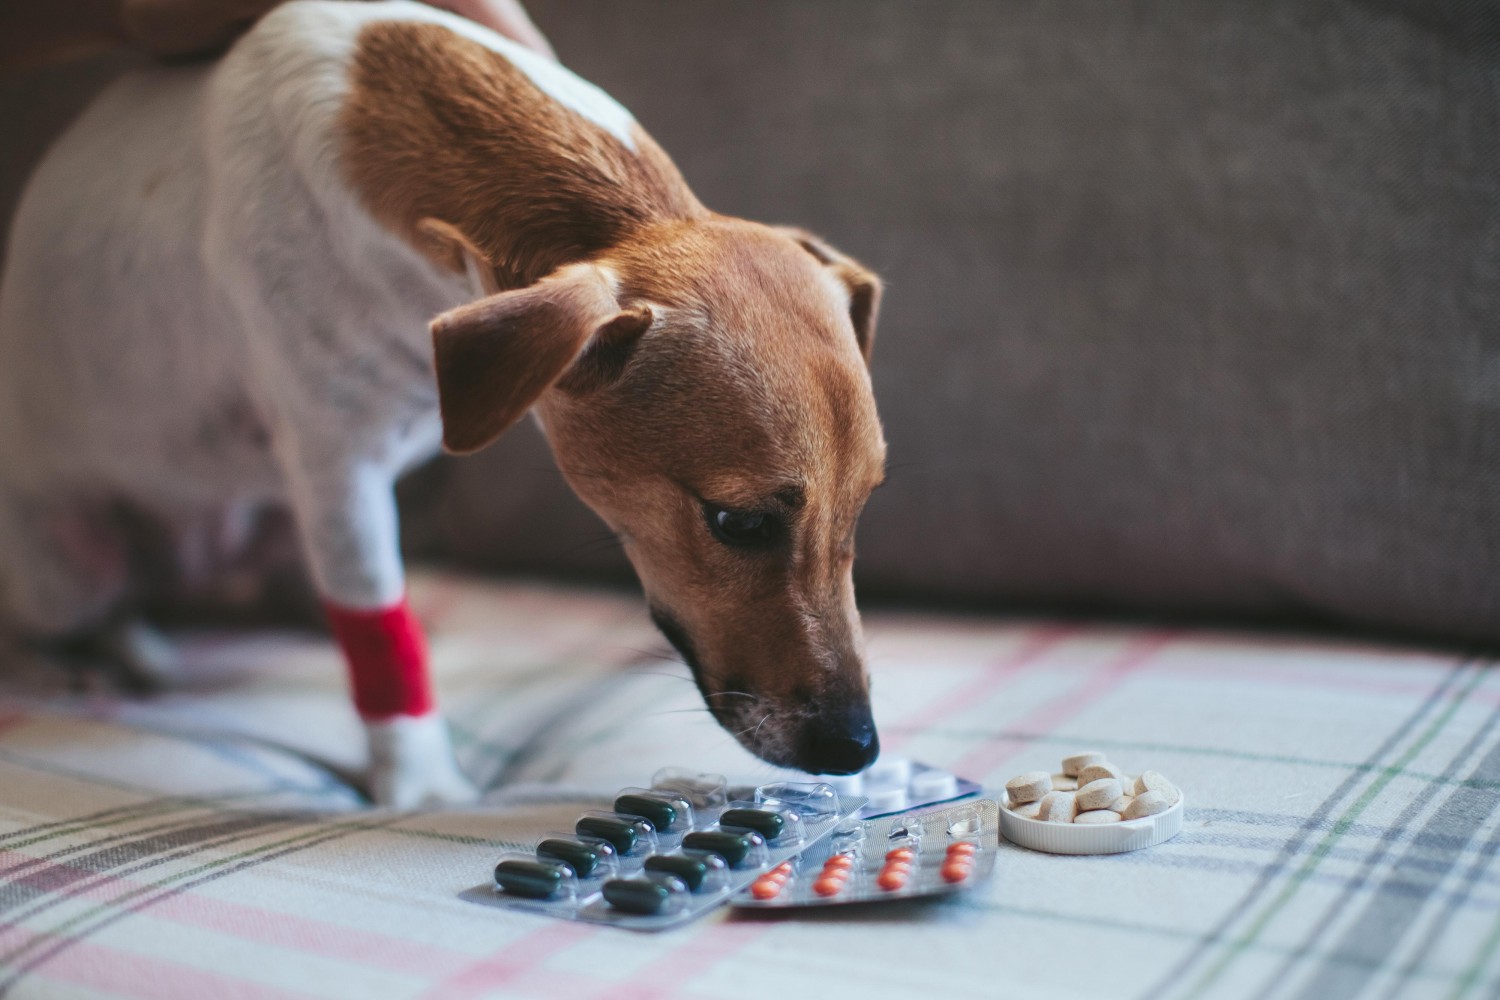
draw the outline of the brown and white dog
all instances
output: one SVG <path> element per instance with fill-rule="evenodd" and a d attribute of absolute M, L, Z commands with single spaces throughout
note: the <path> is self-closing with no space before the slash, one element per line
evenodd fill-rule
<path fill-rule="evenodd" d="M 615 101 L 550 61 L 454 16 L 409 2 L 303 2 L 278 7 L 212 66 L 148 68 L 113 84 L 55 146 L 32 180 L 13 227 L 0 299 L 0 620 L 20 635 L 59 637 L 104 628 L 135 595 L 128 538 L 109 513 L 123 503 L 172 528 L 185 551 L 234 551 L 249 512 L 287 504 L 351 671 L 355 703 L 368 725 L 375 800 L 403 807 L 467 797 L 429 688 L 422 635 L 406 604 L 391 484 L 442 444 L 460 454 L 482 448 L 534 407 L 565 477 L 623 541 L 660 627 L 690 665 L 714 717 L 764 760 L 814 772 L 858 772 L 878 754 L 851 575 L 856 519 L 883 472 L 885 450 L 867 370 L 880 284 L 861 266 L 807 234 L 716 215 L 698 203 L 670 160 Z"/>

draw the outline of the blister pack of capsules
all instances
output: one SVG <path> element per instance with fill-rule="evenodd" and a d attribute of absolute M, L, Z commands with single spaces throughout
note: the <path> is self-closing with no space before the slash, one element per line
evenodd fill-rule
<path fill-rule="evenodd" d="M 863 772 L 854 775 L 821 777 L 816 780 L 828 783 L 842 796 L 862 796 L 868 800 L 857 815 L 866 819 L 914 810 L 930 805 L 975 795 L 982 787 L 945 769 L 886 753 Z"/>
<path fill-rule="evenodd" d="M 998 803 L 985 799 L 931 810 L 842 825 L 832 836 L 758 877 L 732 901 L 735 907 L 774 908 L 836 905 L 935 896 L 967 890 L 992 874 L 998 849 Z"/>
<path fill-rule="evenodd" d="M 731 799 L 725 777 L 668 767 L 654 775 L 649 787 L 621 789 L 609 810 L 589 811 L 578 817 L 573 829 L 544 835 L 531 852 L 503 854 L 495 867 L 493 881 L 462 893 L 470 901 L 521 909 L 566 919 L 603 923 L 645 931 L 679 925 L 716 908 L 764 874 L 824 841 L 864 804 L 863 798 L 843 798 L 827 784 L 816 782 L 777 782 L 756 787 L 745 800 Z"/>

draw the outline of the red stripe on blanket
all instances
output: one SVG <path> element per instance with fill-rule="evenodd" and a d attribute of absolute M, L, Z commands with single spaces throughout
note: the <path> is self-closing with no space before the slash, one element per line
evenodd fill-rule
<path fill-rule="evenodd" d="M 543 974 L 540 968 L 548 959 L 597 933 L 599 926 L 558 920 L 547 924 L 508 943 L 489 956 L 471 963 L 457 973 L 430 986 L 422 995 L 422 1000 L 465 1000 L 490 995 L 503 987 L 508 992 L 533 992 L 524 986 L 537 986 L 543 996 L 583 996 L 604 981 L 596 977 L 550 968 Z M 527 983 L 534 973 L 539 975 L 535 982 Z"/>
<path fill-rule="evenodd" d="M 75 942 L 57 958 L 40 965 L 28 978 L 36 984 L 35 996 L 53 992 L 45 984 L 67 984 L 104 995 L 142 1000 L 201 1000 L 206 997 L 221 1000 L 311 1000 L 328 995 L 324 992 L 310 993 L 253 980 L 231 973 L 217 973 L 175 960 L 142 954 L 91 942 Z"/>
<path fill-rule="evenodd" d="M 931 725 L 984 702 L 1016 675 L 1033 666 L 1075 630 L 1072 626 L 1059 624 L 1042 627 L 1025 635 L 1021 643 L 1002 661 L 982 669 L 974 679 L 951 690 L 920 710 L 900 720 L 901 731 L 881 741 L 887 752 L 896 748 Z"/>
<path fill-rule="evenodd" d="M 1177 637 L 1172 634 L 1163 633 L 1146 636 L 1134 642 L 1117 658 L 1081 678 L 1072 689 L 1027 712 L 1026 725 L 1035 735 L 1051 734 L 1064 723 L 1115 690 L 1127 677 L 1149 663 Z M 992 772 L 1030 741 L 1014 737 L 995 736 L 989 739 L 951 766 L 955 772 L 982 781 L 987 780 Z"/>
<path fill-rule="evenodd" d="M 737 923 L 715 924 L 635 971 L 625 981 L 609 985 L 590 995 L 593 1000 L 659 1000 L 693 990 L 694 981 L 724 961 L 737 955 L 768 934 L 775 924 L 768 922 L 759 924 Z"/>
<path fill-rule="evenodd" d="M 429 673 L 427 651 L 422 629 L 407 600 L 403 599 L 389 608 L 369 610 L 347 608 L 325 601 L 325 608 L 348 666 L 354 702 L 361 716 L 368 720 L 380 720 L 402 715 L 419 716 L 433 711 L 434 702 Z"/>
<path fill-rule="evenodd" d="M 470 953 L 383 932 L 359 928 L 213 896 L 192 893 L 146 900 L 144 916 L 229 935 L 238 941 L 288 949 L 401 974 L 426 977 L 447 968 L 458 969 L 473 960 Z M 117 901 L 138 893 L 148 893 L 157 888 L 151 881 L 75 867 L 67 860 L 50 861 L 30 885 L 33 890 L 45 885 L 48 872 L 70 871 L 90 883 L 79 890 L 70 885 L 71 898 L 121 907 L 132 904 Z M 31 947 L 47 933 L 19 924 L 0 924 L 0 940 L 11 951 Z M 18 851 L 0 849 L 0 875 L 7 883 L 25 885 L 7 874 L 24 866 L 33 866 L 39 859 Z"/>

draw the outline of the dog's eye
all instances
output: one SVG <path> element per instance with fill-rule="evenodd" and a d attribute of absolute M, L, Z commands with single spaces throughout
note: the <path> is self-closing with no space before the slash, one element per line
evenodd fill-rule
<path fill-rule="evenodd" d="M 705 504 L 704 510 L 710 529 L 718 540 L 729 545 L 748 548 L 768 545 L 775 540 L 779 532 L 780 524 L 774 515 L 762 512 L 727 509 Z"/>

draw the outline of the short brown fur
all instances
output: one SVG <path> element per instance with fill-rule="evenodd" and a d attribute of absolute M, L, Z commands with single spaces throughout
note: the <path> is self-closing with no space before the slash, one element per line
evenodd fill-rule
<path fill-rule="evenodd" d="M 424 219 L 438 219 L 461 230 L 497 272 L 500 288 L 524 287 L 563 265 L 582 260 L 620 241 L 638 227 L 665 218 L 692 218 L 707 215 L 670 160 L 642 129 L 635 128 L 636 151 L 628 150 L 617 138 L 545 95 L 527 75 L 498 54 L 437 24 L 377 22 L 363 29 L 351 77 L 352 88 L 342 116 L 345 161 L 353 186 L 383 223 L 456 271 L 463 265 L 445 246 L 435 246 L 420 227 Z"/>

